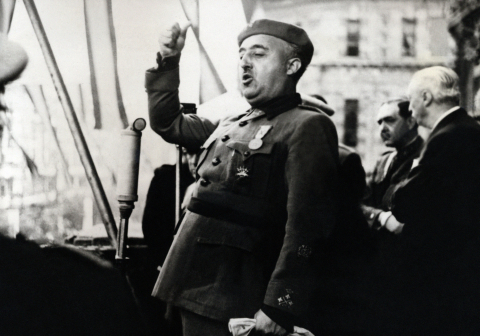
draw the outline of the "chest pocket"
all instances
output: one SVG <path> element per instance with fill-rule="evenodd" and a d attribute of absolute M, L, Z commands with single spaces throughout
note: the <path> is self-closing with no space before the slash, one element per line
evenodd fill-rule
<path fill-rule="evenodd" d="M 253 150 L 248 147 L 249 141 L 230 140 L 226 145 L 230 153 L 226 170 L 226 182 L 233 191 L 243 194 L 253 195 L 257 197 L 262 197 L 266 195 L 273 163 L 274 144 L 264 142 L 259 149 Z"/>

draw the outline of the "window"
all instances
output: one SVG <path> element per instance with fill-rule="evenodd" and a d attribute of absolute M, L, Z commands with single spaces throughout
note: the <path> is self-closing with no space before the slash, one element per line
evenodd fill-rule
<path fill-rule="evenodd" d="M 416 19 L 411 19 L 403 18 L 402 23 L 403 34 L 402 35 L 402 56 L 415 56 L 416 52 L 415 48 L 416 40 L 415 29 L 416 31 Z"/>
<path fill-rule="evenodd" d="M 360 20 L 356 19 L 348 19 L 347 22 L 347 48 L 346 55 L 349 56 L 359 56 L 359 52 L 360 30 Z"/>
<path fill-rule="evenodd" d="M 345 109 L 344 130 L 343 143 L 348 146 L 355 147 L 358 141 L 357 137 L 358 121 L 358 99 L 347 99 L 345 102 Z"/>

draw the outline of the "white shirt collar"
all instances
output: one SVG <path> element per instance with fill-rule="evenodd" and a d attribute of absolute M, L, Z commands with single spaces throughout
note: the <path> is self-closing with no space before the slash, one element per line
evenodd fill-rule
<path fill-rule="evenodd" d="M 460 106 L 455 106 L 443 113 L 440 117 L 435 123 L 432 128 L 432 132 L 434 130 L 436 126 L 440 123 L 440 121 L 444 119 L 449 115 L 459 109 L 460 109 Z"/>

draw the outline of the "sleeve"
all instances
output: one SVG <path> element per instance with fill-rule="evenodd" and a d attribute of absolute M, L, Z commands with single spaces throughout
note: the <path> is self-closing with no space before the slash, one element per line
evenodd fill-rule
<path fill-rule="evenodd" d="M 218 126 L 207 119 L 202 118 L 195 114 L 183 114 L 183 108 L 180 103 L 179 98 L 178 88 L 180 84 L 178 62 L 180 57 L 176 57 L 166 62 L 157 60 L 159 67 L 150 69 L 146 71 L 145 85 L 148 96 L 149 116 L 151 128 L 157 133 L 167 142 L 179 144 L 187 148 L 197 149 L 203 144 L 210 135 Z"/>
<path fill-rule="evenodd" d="M 381 210 L 370 206 L 364 205 L 362 205 L 362 211 L 365 218 L 366 219 L 369 226 L 371 228 L 379 227 L 380 224 L 378 219 L 380 214 L 384 211 Z"/>
<path fill-rule="evenodd" d="M 412 169 L 408 175 L 407 179 L 400 183 L 396 186 L 388 203 L 395 218 L 402 223 L 407 223 L 416 218 L 424 218 L 431 211 L 430 207 L 434 204 L 433 200 L 444 193 L 443 187 L 444 181 L 451 180 L 455 171 L 448 171 L 448 167 L 452 166 L 451 162 L 458 162 L 458 155 L 459 149 L 454 148 L 459 143 L 444 136 L 437 136 L 430 141 L 423 154 L 417 166 Z"/>
<path fill-rule="evenodd" d="M 321 274 L 320 263 L 323 257 L 322 250 L 326 239 L 334 228 L 337 210 L 338 174 L 339 165 L 338 152 L 338 141 L 335 127 L 328 117 L 320 114 L 311 115 L 297 126 L 288 143 L 288 155 L 285 168 L 285 176 L 288 194 L 287 203 L 288 218 L 286 223 L 284 241 L 276 265 L 269 282 L 263 304 L 299 316 L 307 310 L 310 298 Z"/>
<path fill-rule="evenodd" d="M 382 209 L 375 207 L 375 202 L 373 194 L 375 177 L 379 174 L 383 174 L 384 170 L 380 168 L 385 164 L 386 160 L 383 156 L 376 162 L 374 170 L 366 185 L 366 195 L 363 200 L 361 208 L 364 216 L 370 228 L 379 228 L 380 226 L 379 219 L 378 221 L 379 216 L 383 211 Z"/>

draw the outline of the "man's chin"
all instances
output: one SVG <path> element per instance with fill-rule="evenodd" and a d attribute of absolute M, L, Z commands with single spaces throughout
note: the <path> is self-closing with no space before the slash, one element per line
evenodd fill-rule
<path fill-rule="evenodd" d="M 252 106 L 257 104 L 257 106 L 260 102 L 259 96 L 255 94 L 248 94 L 248 92 L 244 91 L 243 94 L 244 97 L 251 106 L 252 104 Z"/>

